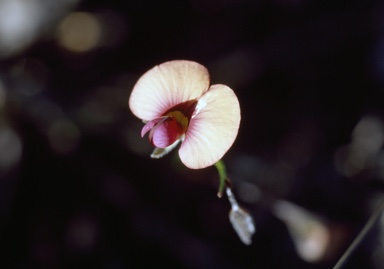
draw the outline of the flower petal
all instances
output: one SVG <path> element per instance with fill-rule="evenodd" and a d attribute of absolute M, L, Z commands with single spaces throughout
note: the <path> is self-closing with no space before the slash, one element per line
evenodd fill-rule
<path fill-rule="evenodd" d="M 208 90 L 209 86 L 209 75 L 207 69 L 203 66 L 193 61 L 181 60 L 174 60 L 158 65 L 146 72 L 137 82 L 133 89 L 129 99 L 129 106 L 133 114 L 139 118 L 144 120 L 149 121 L 162 116 L 169 109 L 176 105 L 186 101 L 199 98 L 202 94 Z"/>
<path fill-rule="evenodd" d="M 213 85 L 198 101 L 196 112 L 190 122 L 184 141 L 179 150 L 180 159 L 186 166 L 192 169 L 199 169 L 212 165 L 222 158 L 225 153 L 232 145 L 237 135 L 241 118 L 239 102 L 234 92 L 228 87 L 224 85 Z"/>
<path fill-rule="evenodd" d="M 165 121 L 168 117 L 164 116 L 166 117 L 163 117 L 157 118 L 146 123 L 143 127 L 141 131 L 141 137 L 145 137 L 143 136 L 148 132 L 157 124 L 162 121 Z"/>
<path fill-rule="evenodd" d="M 165 148 L 169 146 L 175 142 L 178 139 L 179 135 L 179 127 L 177 122 L 174 118 L 170 117 L 168 118 L 167 118 L 163 121 L 161 121 L 151 130 L 149 134 L 149 138 L 152 144 L 157 147 L 160 148 Z"/>

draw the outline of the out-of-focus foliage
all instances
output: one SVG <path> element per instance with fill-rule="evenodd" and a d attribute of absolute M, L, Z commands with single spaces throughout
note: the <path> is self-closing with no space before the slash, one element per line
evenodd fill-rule
<path fill-rule="evenodd" d="M 20 0 L 2 0 L 0 3 L 0 58 L 12 57 L 13 55 L 22 51 L 25 49 L 40 37 L 43 32 L 51 30 L 53 24 L 57 23 L 58 19 L 63 15 L 79 1 L 77 0 L 62 0 L 58 1 L 40 0 L 32 0 L 28 1 Z"/>

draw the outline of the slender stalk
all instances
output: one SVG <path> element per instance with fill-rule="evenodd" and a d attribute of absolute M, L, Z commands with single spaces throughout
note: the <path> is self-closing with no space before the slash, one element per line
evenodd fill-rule
<path fill-rule="evenodd" d="M 219 188 L 217 195 L 220 199 L 223 195 L 223 193 L 226 186 L 228 180 L 227 175 L 226 169 L 223 161 L 221 160 L 219 160 L 216 164 L 215 162 L 215 166 L 219 174 L 220 179 Z"/>
<path fill-rule="evenodd" d="M 232 210 L 235 210 L 233 211 L 239 210 L 239 205 L 235 198 L 234 193 L 233 195 L 232 191 L 230 187 L 227 187 L 226 190 L 227 196 L 229 201 L 231 205 Z"/>
<path fill-rule="evenodd" d="M 384 198 L 381 198 L 379 204 L 360 232 L 336 264 L 333 268 L 334 269 L 341 269 L 345 264 L 348 259 L 356 249 L 366 235 L 376 222 L 379 217 L 384 209 Z"/>

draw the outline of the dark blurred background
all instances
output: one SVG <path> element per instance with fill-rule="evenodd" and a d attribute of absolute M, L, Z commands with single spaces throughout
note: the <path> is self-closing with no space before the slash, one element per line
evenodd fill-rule
<path fill-rule="evenodd" d="M 373 212 L 384 190 L 384 114 L 384 1 L 246 0 L 149 0 L 137 1 L 55 0 L 0 0 L 0 268 L 186 268 L 190 269 L 211 268 L 331 268 Z M 181 164 L 176 151 L 159 160 L 149 159 L 152 149 L 147 140 L 140 137 L 142 122 L 130 113 L 127 103 L 133 85 L 144 72 L 157 64 L 174 59 L 194 60 L 206 66 L 210 72 L 212 84 L 223 83 L 234 89 L 241 103 L 242 120 L 238 138 L 224 158 L 237 200 L 254 218 L 257 230 L 250 246 L 243 245 L 228 220 L 230 205 L 226 198 L 217 199 L 218 176 L 214 167 L 198 170 L 189 170 Z M 344 268 L 384 269 L 384 220 L 381 216 Z"/>

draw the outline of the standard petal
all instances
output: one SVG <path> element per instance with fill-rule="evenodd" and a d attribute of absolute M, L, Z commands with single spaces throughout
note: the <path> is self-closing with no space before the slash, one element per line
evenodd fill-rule
<path fill-rule="evenodd" d="M 223 156 L 232 145 L 237 135 L 241 118 L 239 102 L 234 92 L 228 87 L 224 85 L 213 85 L 198 101 L 195 114 L 191 120 L 186 135 L 185 139 L 179 150 L 180 159 L 186 166 L 192 169 L 198 169 L 207 167 L 214 164 L 223 157 Z"/>
<path fill-rule="evenodd" d="M 133 114 L 139 118 L 148 121 L 152 120 L 161 116 L 169 109 L 176 105 L 186 101 L 199 98 L 209 87 L 209 75 L 207 69 L 203 66 L 193 61 L 181 60 L 174 60 L 158 65 L 146 72 L 137 82 L 133 89 L 129 99 L 129 106 Z"/>

